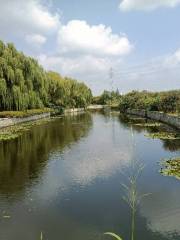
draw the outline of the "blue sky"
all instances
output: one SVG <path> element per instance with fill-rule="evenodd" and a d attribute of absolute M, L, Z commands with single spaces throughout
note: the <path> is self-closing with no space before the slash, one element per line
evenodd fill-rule
<path fill-rule="evenodd" d="M 7 42 L 14 42 L 18 49 L 38 59 L 41 64 L 48 70 L 51 69 L 65 75 L 85 81 L 93 90 L 94 94 L 98 94 L 105 89 L 114 89 L 118 88 L 121 92 L 126 92 L 134 89 L 139 90 L 145 89 L 155 91 L 180 88 L 180 30 L 178 25 L 180 22 L 180 0 L 93 0 L 89 1 L 83 0 L 30 0 L 26 1 L 22 0 L 0 0 L 0 38 Z M 108 74 L 111 67 L 113 70 L 113 86 Z"/>
<path fill-rule="evenodd" d="M 85 20 L 91 25 L 97 25 L 101 23 L 107 26 L 111 26 L 114 33 L 126 33 L 130 40 L 135 43 L 138 48 L 138 54 L 146 58 L 156 56 L 161 54 L 162 55 L 175 50 L 180 46 L 180 29 L 178 29 L 178 23 L 180 23 L 180 6 L 175 8 L 162 8 L 147 12 L 148 11 L 137 11 L 123 12 L 119 10 L 118 6 L 120 2 L 119 0 L 93 0 L 89 1 L 81 0 L 62 0 L 60 1 L 56 0 L 53 1 L 54 7 L 58 7 L 62 12 L 62 21 L 65 23 L 73 19 Z"/>

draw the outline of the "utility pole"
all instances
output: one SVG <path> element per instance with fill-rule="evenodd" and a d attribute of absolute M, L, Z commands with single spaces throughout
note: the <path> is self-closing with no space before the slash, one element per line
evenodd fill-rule
<path fill-rule="evenodd" d="M 110 94 L 111 102 L 111 106 L 112 104 L 112 96 L 114 81 L 114 71 L 112 67 L 109 69 L 109 76 L 110 82 L 111 96 Z"/>
<path fill-rule="evenodd" d="M 111 89 L 110 100 L 110 104 L 111 104 L 110 108 L 110 112 L 111 112 L 112 104 L 112 93 L 114 89 L 114 85 L 113 87 L 114 83 L 114 71 L 112 67 L 109 69 L 110 88 Z M 116 141 L 115 134 L 115 129 L 114 118 L 112 117 L 113 122 L 112 123 L 112 139 L 115 145 Z"/>
<path fill-rule="evenodd" d="M 114 75 L 114 71 L 112 67 L 111 67 L 109 71 L 109 75 L 110 81 L 111 91 L 113 91 L 113 87 L 114 81 L 113 79 Z"/>

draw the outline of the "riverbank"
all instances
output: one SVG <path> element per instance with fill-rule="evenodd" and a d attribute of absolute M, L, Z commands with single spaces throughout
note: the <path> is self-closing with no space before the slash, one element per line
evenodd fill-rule
<path fill-rule="evenodd" d="M 48 123 L 53 120 L 51 118 L 46 116 L 47 117 L 37 119 L 34 121 L 30 120 L 32 121 L 21 122 L 20 124 L 16 124 L 1 128 L 0 131 L 0 142 L 1 142 L 14 139 L 17 138 L 23 134 L 24 132 L 29 131 L 30 131 L 33 126 L 36 126 L 43 125 Z"/>
<path fill-rule="evenodd" d="M 87 108 L 87 110 L 93 111 L 106 110 L 117 110 L 118 111 L 119 110 L 119 106 L 114 104 L 115 105 L 105 105 L 95 104 L 93 105 L 89 105 Z"/>
<path fill-rule="evenodd" d="M 52 113 L 55 111 L 49 108 L 44 108 L 46 109 L 35 109 L 23 111 L 8 111 L 0 112 L 0 128 L 3 128 L 13 126 L 18 124 L 27 122 L 34 121 L 46 118 L 49 118 L 51 114 Z"/>
<path fill-rule="evenodd" d="M 65 114 L 71 114 L 83 112 L 85 111 L 85 108 L 73 108 L 69 109 L 64 109 L 63 114 L 67 115 Z"/>
<path fill-rule="evenodd" d="M 26 117 L 10 118 L 0 118 L 0 129 L 3 128 L 13 126 L 18 124 L 27 122 L 34 121 L 46 118 L 49 118 L 50 116 L 50 112 L 45 112 L 47 113 L 43 113 L 39 114 Z"/>
<path fill-rule="evenodd" d="M 65 109 L 61 111 L 57 110 L 50 109 L 46 108 L 48 109 L 38 109 L 22 111 L 8 111 L 0 112 L 0 129 L 17 125 L 23 123 L 34 121 L 39 121 L 37 120 L 48 118 L 52 115 L 54 115 L 61 114 L 59 115 L 75 114 L 80 113 L 85 111 L 85 108 L 79 108 Z"/>
<path fill-rule="evenodd" d="M 41 109 L 30 109 L 22 111 L 0 111 L 0 118 L 23 118 L 41 114 L 50 112 L 50 113 L 54 112 L 54 110 L 50 108 L 45 108 Z"/>
<path fill-rule="evenodd" d="M 78 108 L 62 109 L 56 108 L 58 109 L 52 109 L 48 108 L 44 109 L 37 109 L 22 111 L 8 111 L 0 112 L 0 142 L 8 140 L 17 138 L 19 136 L 24 132 L 28 130 L 30 130 L 31 127 L 36 125 L 40 125 L 50 121 L 50 117 L 55 115 L 59 115 L 63 116 L 74 114 L 72 115 L 76 115 L 82 113 L 83 113 L 88 110 L 99 109 L 104 109 L 104 106 L 100 105 L 102 106 L 93 106 L 85 108 Z"/>
<path fill-rule="evenodd" d="M 45 124 L 50 121 L 54 119 L 50 117 L 56 115 L 64 116 L 73 114 L 74 115 L 80 114 L 85 112 L 85 108 L 73 108 L 71 109 L 66 109 L 59 111 L 61 110 L 55 109 L 46 109 L 48 111 L 46 111 L 42 109 L 33 110 L 29 110 L 24 112 L 17 111 L 7 112 L 0 112 L 1 116 L 12 116 L 10 117 L 6 117 L 0 118 L 0 142 L 17 138 L 18 137 L 24 132 L 30 130 L 32 126 L 40 125 Z M 41 114 L 37 114 L 40 113 L 41 111 Z M 33 114 L 35 115 L 30 115 Z"/>
<path fill-rule="evenodd" d="M 58 114 L 63 115 L 70 114 L 74 114 L 82 112 L 86 111 L 85 110 L 85 108 L 78 108 L 66 109 L 62 110 L 46 108 L 47 109 L 37 109 L 22 111 L 8 111 L 0 112 L 0 129 L 3 128 L 13 126 L 22 123 L 24 123 L 32 121 L 36 121 L 41 119 L 48 118 L 52 115 L 56 115 Z"/>
<path fill-rule="evenodd" d="M 169 114 L 161 112 L 153 111 L 139 110 L 133 109 L 130 109 L 126 110 L 126 113 L 132 115 L 136 115 L 142 117 L 147 118 L 158 121 L 165 123 L 174 127 L 180 130 L 180 116 L 176 115 Z"/>
<path fill-rule="evenodd" d="M 104 105 L 96 104 L 92 105 L 89 105 L 87 108 L 87 110 L 100 110 L 104 109 Z"/>

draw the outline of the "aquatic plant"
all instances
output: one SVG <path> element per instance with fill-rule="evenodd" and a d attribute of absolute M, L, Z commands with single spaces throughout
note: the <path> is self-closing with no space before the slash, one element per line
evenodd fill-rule
<path fill-rule="evenodd" d="M 0 134 L 0 142 L 5 141 L 12 140 L 17 138 L 23 134 L 25 132 L 30 130 L 31 128 L 31 127 L 40 125 L 48 123 L 48 122 L 53 120 L 53 118 L 49 118 L 45 119 L 42 119 L 35 121 L 24 123 L 20 124 L 5 128 L 1 129 Z"/>
<path fill-rule="evenodd" d="M 137 182 L 139 178 L 143 171 L 144 167 L 145 167 L 143 163 L 133 157 L 131 163 L 130 168 L 130 172 L 127 176 L 128 183 L 126 184 L 123 183 L 121 184 L 124 189 L 125 193 L 123 197 L 123 199 L 128 205 L 131 211 L 131 240 L 134 240 L 135 238 L 135 218 L 138 207 L 142 199 L 147 196 L 151 193 L 139 194 L 138 190 L 138 186 Z M 118 240 L 122 240 L 122 238 L 118 235 L 112 232 L 106 232 L 105 234 L 113 237 Z M 132 146 L 132 150 L 134 153 L 136 145 L 136 144 L 134 141 L 134 136 L 132 127 L 131 125 Z"/>
<path fill-rule="evenodd" d="M 156 139 L 169 140 L 175 140 L 180 139 L 180 133 L 176 132 L 178 133 L 172 132 L 158 132 L 154 133 L 151 133 L 144 135 L 150 138 Z"/>
<path fill-rule="evenodd" d="M 43 240 L 43 233 L 41 231 L 40 236 L 40 240 Z"/>
<path fill-rule="evenodd" d="M 134 124 L 134 125 L 142 127 L 160 127 L 161 125 L 162 124 L 157 122 L 153 122 L 151 123 L 138 123 Z"/>
<path fill-rule="evenodd" d="M 107 232 L 103 234 L 111 236 L 118 240 L 123 240 L 120 236 L 114 233 L 110 232 Z"/>
<path fill-rule="evenodd" d="M 160 171 L 162 175 L 163 174 L 165 176 L 172 176 L 180 180 L 180 157 L 175 157 L 177 158 L 171 158 L 167 160 L 166 159 L 163 163 L 163 166 Z"/>

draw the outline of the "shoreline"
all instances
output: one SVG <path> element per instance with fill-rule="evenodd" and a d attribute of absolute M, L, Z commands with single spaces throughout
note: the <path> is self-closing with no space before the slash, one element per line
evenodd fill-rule
<path fill-rule="evenodd" d="M 134 109 L 127 109 L 125 113 L 130 115 L 134 115 L 142 117 L 147 118 L 161 122 L 162 122 L 176 128 L 176 129 L 180 130 L 180 116 L 174 116 L 166 113 L 154 111 L 150 111 Z"/>
<path fill-rule="evenodd" d="M 43 113 L 30 116 L 26 117 L 10 118 L 0 118 L 0 129 L 12 126 L 17 125 L 21 123 L 24 123 L 38 120 L 46 118 L 49 118 L 51 114 L 50 112 L 45 112 L 47 113 Z"/>
<path fill-rule="evenodd" d="M 126 114 L 139 116 L 144 118 L 148 118 L 154 120 L 167 124 L 174 127 L 179 130 L 180 130 L 180 116 L 176 116 L 169 114 L 161 112 L 155 111 L 150 111 L 134 109 L 127 109 L 125 113 Z M 49 111 L 44 113 L 29 115 L 31 116 L 19 117 L 10 117 L 0 118 L 0 129 L 8 127 L 17 125 L 23 123 L 34 121 L 35 121 L 46 118 L 50 118 L 50 116 L 56 114 L 56 111 Z M 97 110 L 102 110 L 107 108 L 107 106 L 99 105 L 91 105 L 86 108 L 77 108 L 65 109 L 60 115 L 76 114 L 81 112 Z"/>
<path fill-rule="evenodd" d="M 64 113 L 59 113 L 55 111 L 50 111 L 38 114 L 34 114 L 29 116 L 21 117 L 6 117 L 0 118 L 0 129 L 6 128 L 17 125 L 23 123 L 37 121 L 42 119 L 49 118 L 53 115 L 61 115 L 61 116 L 70 114 L 74 114 L 82 112 L 85 112 L 86 109 L 82 108 L 73 108 L 71 109 L 66 109 L 62 112 Z"/>

